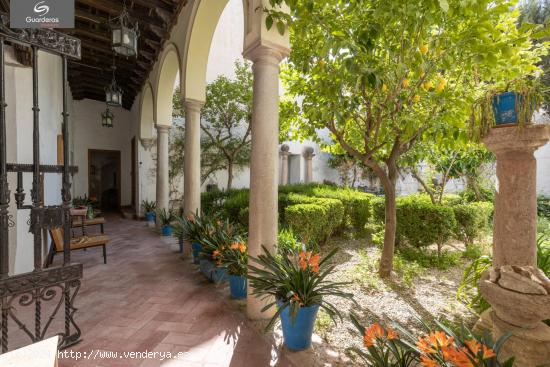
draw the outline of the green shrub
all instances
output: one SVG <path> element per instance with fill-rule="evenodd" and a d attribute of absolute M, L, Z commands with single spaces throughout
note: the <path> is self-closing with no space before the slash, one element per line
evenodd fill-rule
<path fill-rule="evenodd" d="M 201 206 L 203 213 L 219 213 L 223 206 L 223 204 L 226 199 L 231 193 L 231 191 L 214 190 L 209 192 L 205 192 L 201 194 Z"/>
<path fill-rule="evenodd" d="M 294 233 L 290 228 L 284 228 L 279 231 L 278 235 L 277 246 L 278 253 L 282 255 L 291 252 L 299 252 L 301 249 L 301 244 L 296 237 Z"/>
<path fill-rule="evenodd" d="M 234 222 L 238 222 L 240 217 L 241 211 L 244 208 L 248 208 L 249 204 L 249 190 L 234 190 L 228 196 L 223 204 L 223 213 L 224 217 Z"/>
<path fill-rule="evenodd" d="M 445 194 L 442 199 L 442 204 L 445 205 L 452 206 L 462 204 L 463 200 L 463 199 L 460 195 L 454 194 Z"/>
<path fill-rule="evenodd" d="M 495 192 L 494 188 L 487 188 L 483 187 L 481 188 L 480 189 L 480 196 L 481 201 L 493 202 L 494 200 Z M 466 189 L 459 194 L 462 198 L 464 202 L 474 202 L 479 201 L 474 191 L 470 189 Z"/>
<path fill-rule="evenodd" d="M 473 203 L 456 205 L 452 207 L 457 223 L 455 231 L 456 237 L 468 245 L 473 244 L 474 240 L 478 238 L 484 232 L 490 228 L 490 222 L 493 211 L 493 204 L 488 202 L 475 202 Z"/>
<path fill-rule="evenodd" d="M 288 226 L 302 241 L 311 244 L 324 244 L 339 226 L 342 220 L 344 211 L 343 205 L 339 200 L 320 198 L 309 198 L 310 203 L 296 204 L 287 206 L 285 210 L 285 219 Z"/>
<path fill-rule="evenodd" d="M 537 210 L 539 217 L 543 217 L 549 219 L 550 219 L 550 197 L 544 196 L 538 196 L 537 199 Z"/>
<path fill-rule="evenodd" d="M 369 220 L 371 215 L 371 200 L 376 196 L 366 193 L 351 189 L 346 189 L 330 187 L 330 188 L 325 187 L 321 188 L 320 187 L 313 190 L 313 195 L 319 197 L 336 199 L 341 201 L 344 206 L 344 216 L 341 228 L 342 230 L 349 226 L 359 231 L 364 231 L 365 227 Z"/>

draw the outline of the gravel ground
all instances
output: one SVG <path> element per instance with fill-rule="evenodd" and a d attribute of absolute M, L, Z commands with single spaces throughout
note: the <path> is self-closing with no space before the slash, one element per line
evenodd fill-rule
<path fill-rule="evenodd" d="M 365 326 L 380 320 L 394 320 L 409 328 L 416 329 L 420 327 L 416 318 L 420 317 L 426 320 L 437 318 L 444 318 L 455 323 L 470 326 L 477 320 L 477 316 L 456 299 L 456 291 L 467 262 L 463 260 L 457 265 L 447 270 L 427 269 L 408 283 L 404 281 L 397 275 L 386 281 L 379 280 L 375 275 L 376 262 L 379 252 L 378 248 L 368 245 L 365 240 L 351 240 L 335 239 L 322 250 L 329 251 L 336 245 L 341 249 L 334 258 L 334 263 L 339 264 L 330 279 L 341 281 L 354 281 L 346 290 L 353 293 L 357 304 L 338 298 L 331 300 L 344 316 L 344 321 L 335 326 L 326 315 L 319 318 L 315 333 L 312 354 L 309 359 L 315 361 L 314 366 L 357 366 L 362 365 L 346 352 L 349 347 L 361 345 L 362 341 L 348 317 L 350 311 L 357 313 Z"/>

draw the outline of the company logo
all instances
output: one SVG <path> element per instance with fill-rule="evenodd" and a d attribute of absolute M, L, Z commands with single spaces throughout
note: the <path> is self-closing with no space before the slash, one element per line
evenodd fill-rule
<path fill-rule="evenodd" d="M 49 13 L 50 9 L 49 6 L 45 5 L 45 1 L 41 1 L 37 3 L 36 3 L 33 10 L 36 13 L 40 16 L 44 16 Z"/>
<path fill-rule="evenodd" d="M 53 1 L 47 0 L 10 0 L 10 28 L 74 28 L 74 14 L 75 16 L 74 6 L 75 0 L 57 0 Z"/>

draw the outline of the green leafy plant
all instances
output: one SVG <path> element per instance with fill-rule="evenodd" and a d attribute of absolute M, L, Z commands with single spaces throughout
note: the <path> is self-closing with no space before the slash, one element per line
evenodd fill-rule
<path fill-rule="evenodd" d="M 229 248 L 234 243 L 240 241 L 241 235 L 238 228 L 228 220 L 212 219 L 203 224 L 204 226 L 203 232 L 199 241 L 202 247 L 201 252 L 201 257 L 210 260 L 215 261 L 218 266 L 222 266 L 222 253 Z"/>
<path fill-rule="evenodd" d="M 146 213 L 151 213 L 156 211 L 156 202 L 153 201 L 143 200 L 141 204 L 141 205 L 143 209 Z"/>
<path fill-rule="evenodd" d="M 172 210 L 168 210 L 164 208 L 157 210 L 157 212 L 161 225 L 166 226 L 166 225 L 170 225 L 176 218 Z"/>
<path fill-rule="evenodd" d="M 350 316 L 352 322 L 363 338 L 364 349 L 350 348 L 352 352 L 359 356 L 368 366 L 377 367 L 403 367 L 416 366 L 435 367 L 439 366 L 460 367 L 466 366 L 475 367 L 511 367 L 514 363 L 514 357 L 500 363 L 498 357 L 503 345 L 511 335 L 505 335 L 495 342 L 487 334 L 479 338 L 463 325 L 459 333 L 453 331 L 438 321 L 434 321 L 435 327 L 431 327 L 420 319 L 424 332 L 417 336 L 398 323 L 393 322 L 393 327 L 383 326 L 378 323 L 373 324 L 366 328 L 361 323 L 357 315 L 353 313 Z"/>
<path fill-rule="evenodd" d="M 243 239 L 237 236 L 238 237 L 233 238 L 233 242 L 228 245 L 220 247 L 220 253 L 217 259 L 220 266 L 226 267 L 229 273 L 229 274 L 237 276 L 246 276 L 247 272 L 248 256 L 248 251 L 246 243 Z"/>
<path fill-rule="evenodd" d="M 475 202 L 475 203 L 456 205 L 452 207 L 457 223 L 456 229 L 455 233 L 457 237 L 467 245 L 471 245 L 479 236 L 490 228 L 490 222 L 494 208 L 492 203 L 484 202 Z"/>
<path fill-rule="evenodd" d="M 483 312 L 490 307 L 489 303 L 484 299 L 479 290 L 479 283 L 484 272 L 488 271 L 492 266 L 492 258 L 489 256 L 482 256 L 473 261 L 471 265 L 467 267 L 465 271 L 457 292 L 457 298 L 479 313 Z"/>
<path fill-rule="evenodd" d="M 208 222 L 205 218 L 208 217 L 202 217 L 197 213 L 195 214 L 191 214 L 186 217 L 179 216 L 175 218 L 174 231 L 175 237 L 181 238 L 185 241 L 191 243 L 199 243 L 205 233 Z"/>
<path fill-rule="evenodd" d="M 301 307 L 317 305 L 324 309 L 331 319 L 336 323 L 336 317 L 342 318 L 340 311 L 327 299 L 331 297 L 340 297 L 353 300 L 353 294 L 344 291 L 343 287 L 350 283 L 344 282 L 334 282 L 326 279 L 329 274 L 333 272 L 335 266 L 330 264 L 330 259 L 337 253 L 337 247 L 322 259 L 317 253 L 303 251 L 290 251 L 284 256 L 276 256 L 262 245 L 263 253 L 256 258 L 250 256 L 248 278 L 252 287 L 252 294 L 270 302 L 261 311 L 270 309 L 280 303 L 277 311 L 266 328 L 271 327 L 281 312 L 286 308 L 290 308 L 290 315 L 293 323 Z"/>
<path fill-rule="evenodd" d="M 302 245 L 297 238 L 292 230 L 288 228 L 282 228 L 278 233 L 277 246 L 277 250 L 279 254 L 283 255 L 301 250 Z"/>

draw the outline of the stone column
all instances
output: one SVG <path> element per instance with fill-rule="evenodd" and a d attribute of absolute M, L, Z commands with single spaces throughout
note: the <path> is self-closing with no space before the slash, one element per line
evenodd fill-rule
<path fill-rule="evenodd" d="M 548 141 L 550 136 L 549 125 L 529 125 L 522 128 L 517 127 L 495 128 L 483 139 L 485 144 L 497 157 L 497 181 L 495 202 L 493 242 L 493 267 L 489 274 L 485 274 L 480 283 L 481 292 L 493 308 L 484 316 L 492 327 L 493 337 L 498 338 L 507 333 L 514 334 L 504 345 L 502 351 L 503 358 L 514 356 L 517 366 L 534 367 L 550 361 L 550 328 L 540 321 L 550 318 L 550 280 L 537 268 L 536 245 L 537 212 L 536 191 L 536 163 L 534 152 Z"/>
<path fill-rule="evenodd" d="M 280 184 L 285 185 L 289 183 L 288 168 L 289 147 L 287 144 L 283 144 L 280 149 L 281 163 L 281 177 Z"/>
<path fill-rule="evenodd" d="M 272 251 L 277 243 L 278 219 L 278 151 L 279 119 L 279 64 L 284 56 L 281 52 L 265 46 L 259 45 L 245 53 L 245 57 L 253 61 L 253 73 L 254 77 L 253 92 L 253 111 L 251 132 L 252 142 L 250 173 L 249 236 L 249 255 L 256 257 L 260 254 L 262 245 Z M 260 312 L 265 303 L 255 297 L 249 297 L 247 303 L 247 314 L 252 319 L 258 319 L 269 318 L 276 311 L 272 308 L 269 312 Z"/>
<path fill-rule="evenodd" d="M 156 124 L 157 134 L 157 170 L 156 193 L 156 199 L 157 209 L 169 209 L 169 144 L 168 139 L 170 126 Z M 157 222 L 157 224 L 161 222 Z"/>
<path fill-rule="evenodd" d="M 315 155 L 314 153 L 314 149 L 311 147 L 306 147 L 303 152 L 303 156 L 305 159 L 305 183 L 309 183 L 313 182 L 313 175 L 312 160 Z"/>
<path fill-rule="evenodd" d="M 185 115 L 185 138 L 184 173 L 184 215 L 195 214 L 197 211 L 200 212 L 201 204 L 201 179 L 200 162 L 201 158 L 200 143 L 200 126 L 201 110 L 204 103 L 196 100 L 188 99 L 184 101 Z M 187 243 L 184 247 L 184 256 L 188 256 L 191 252 L 191 245 Z"/>

